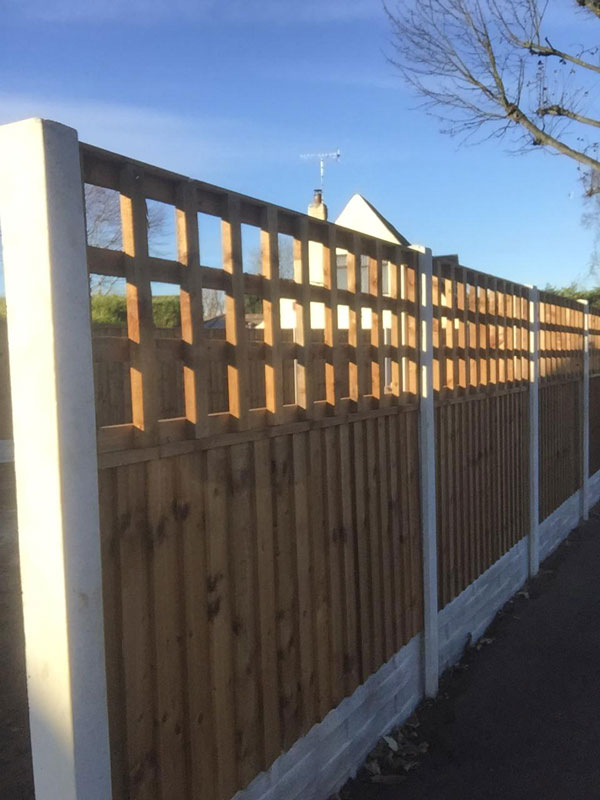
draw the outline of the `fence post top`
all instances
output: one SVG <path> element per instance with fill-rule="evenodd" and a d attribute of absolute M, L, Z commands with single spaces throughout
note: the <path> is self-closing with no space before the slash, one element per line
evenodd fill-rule
<path fill-rule="evenodd" d="M 73 128 L 57 121 L 36 117 L 32 117 L 3 124 L 0 125 L 0 135 L 8 135 L 18 130 L 21 131 L 25 128 L 30 128 L 34 130 L 38 128 L 54 128 L 72 132 L 77 136 L 77 131 Z"/>

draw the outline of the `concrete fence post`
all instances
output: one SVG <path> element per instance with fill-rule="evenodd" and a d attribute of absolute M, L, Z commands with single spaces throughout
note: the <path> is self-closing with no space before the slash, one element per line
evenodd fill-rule
<path fill-rule="evenodd" d="M 530 287 L 529 292 L 529 549 L 529 574 L 531 578 L 538 574 L 539 567 L 539 292 L 537 287 Z"/>
<path fill-rule="evenodd" d="M 0 127 L 0 218 L 2 226 L 13 418 L 20 562 L 23 599 L 28 696 L 36 800 L 110 800 L 111 790 L 104 647 L 95 415 L 84 212 L 77 131 L 53 122 L 33 119 Z"/>
<path fill-rule="evenodd" d="M 580 497 L 580 518 L 587 521 L 589 514 L 589 426 L 590 422 L 589 391 L 589 304 L 588 300 L 579 300 L 583 307 L 583 353 L 582 376 L 581 407 L 581 433 L 582 439 L 581 446 L 582 460 L 581 464 L 582 474 Z"/>
<path fill-rule="evenodd" d="M 418 316 L 419 336 L 419 433 L 420 497 L 423 561 L 424 624 L 424 687 L 426 696 L 431 697 L 437 695 L 439 682 L 439 652 L 436 499 L 435 430 L 433 379 L 433 317 L 432 294 L 432 253 L 430 249 L 417 246 L 412 246 L 418 253 L 418 263 L 419 311 Z"/>

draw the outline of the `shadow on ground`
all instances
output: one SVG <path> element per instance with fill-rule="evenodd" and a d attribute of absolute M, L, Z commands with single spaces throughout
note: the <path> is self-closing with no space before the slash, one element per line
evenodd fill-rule
<path fill-rule="evenodd" d="M 427 753 L 412 761 L 419 763 L 391 786 L 373 782 L 373 774 L 364 768 L 339 794 L 345 800 L 464 800 L 471 798 L 514 800 L 592 800 L 600 797 L 600 507 L 596 507 L 589 521 L 575 530 L 557 551 L 542 564 L 540 575 L 502 609 L 486 633 L 484 644 L 467 649 L 462 662 L 443 676 L 438 699 L 422 703 L 404 734 L 411 734 Z"/>

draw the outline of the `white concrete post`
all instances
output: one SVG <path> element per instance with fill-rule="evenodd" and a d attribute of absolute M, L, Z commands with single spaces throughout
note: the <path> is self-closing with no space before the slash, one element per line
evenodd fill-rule
<path fill-rule="evenodd" d="M 413 245 L 418 254 L 419 317 L 419 362 L 420 384 L 419 417 L 419 450 L 421 515 L 423 562 L 424 617 L 424 685 L 426 696 L 433 697 L 438 693 L 439 668 L 438 593 L 437 552 L 436 487 L 433 376 L 433 318 L 432 295 L 432 253 L 430 249 Z"/>
<path fill-rule="evenodd" d="M 582 482 L 580 494 L 580 518 L 587 521 L 589 514 L 589 400 L 589 304 L 587 300 L 580 300 L 583 306 L 583 361 L 582 378 L 581 409 L 582 461 Z"/>
<path fill-rule="evenodd" d="M 529 292 L 529 549 L 529 574 L 531 578 L 538 574 L 539 567 L 539 292 L 537 287 L 530 287 Z"/>
<path fill-rule="evenodd" d="M 84 213 L 77 131 L 53 122 L 33 119 L 0 127 L 0 216 L 3 239 L 17 489 L 17 502 L 29 707 L 36 800 L 110 800 L 111 790 L 104 649 L 95 416 Z"/>

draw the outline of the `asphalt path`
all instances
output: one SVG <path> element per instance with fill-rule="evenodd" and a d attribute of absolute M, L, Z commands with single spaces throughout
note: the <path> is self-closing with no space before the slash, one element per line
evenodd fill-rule
<path fill-rule="evenodd" d="M 540 575 L 506 606 L 486 634 L 489 644 L 467 652 L 460 666 L 445 675 L 438 700 L 424 703 L 417 713 L 419 739 L 429 744 L 428 752 L 400 785 L 386 786 L 371 784 L 365 770 L 340 795 L 351 800 L 496 800 L 600 800 L 600 509 L 596 507 L 588 523 L 582 524 L 542 566 Z"/>

